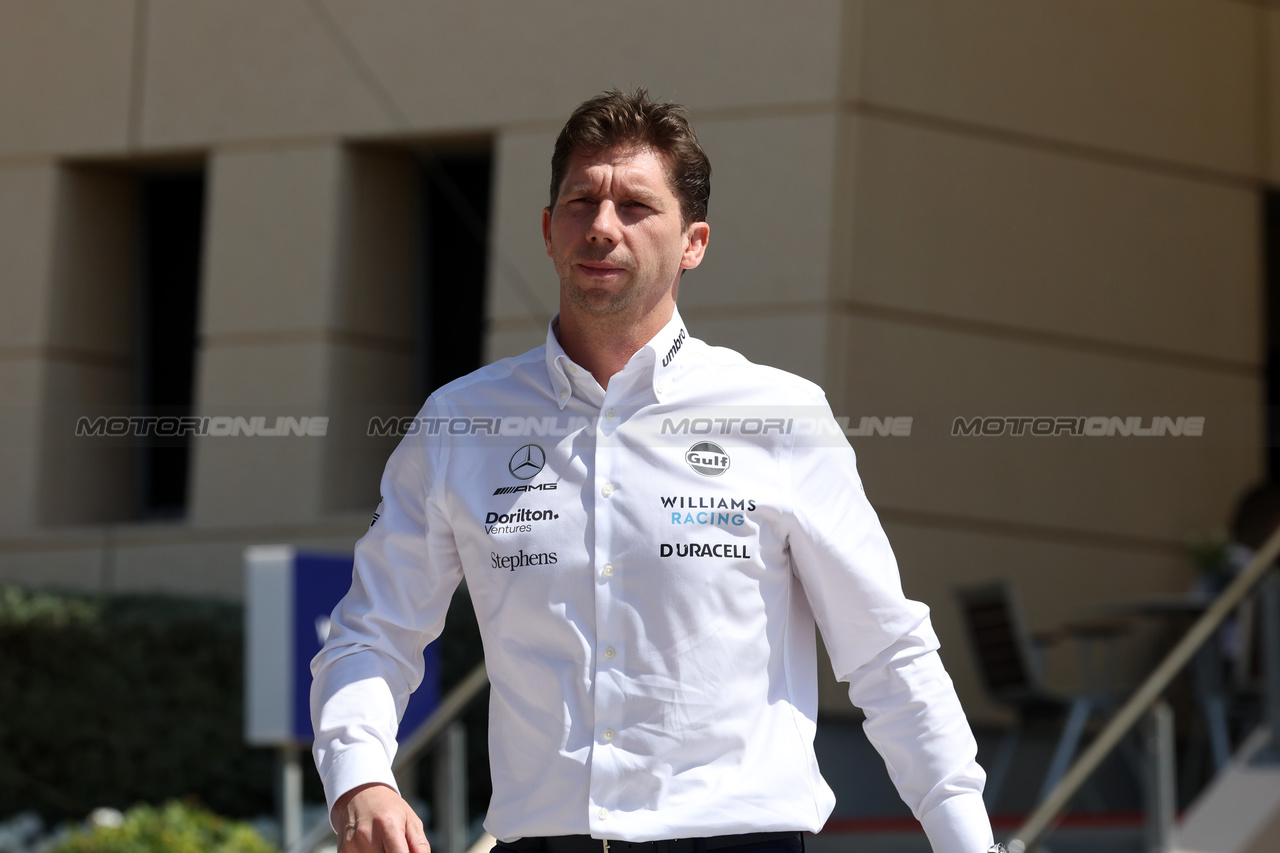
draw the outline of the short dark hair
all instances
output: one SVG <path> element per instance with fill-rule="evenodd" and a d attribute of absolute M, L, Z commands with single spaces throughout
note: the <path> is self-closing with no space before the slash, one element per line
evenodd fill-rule
<path fill-rule="evenodd" d="M 647 146 L 664 157 L 672 190 L 681 203 L 682 225 L 705 220 L 709 201 L 711 169 L 710 163 L 686 117 L 684 108 L 679 104 L 653 102 L 644 88 L 638 88 L 632 93 L 622 92 L 616 88 L 584 102 L 575 109 L 558 136 L 551 161 L 550 205 L 554 207 L 572 155 L 577 152 L 588 157 L 619 145 Z"/>

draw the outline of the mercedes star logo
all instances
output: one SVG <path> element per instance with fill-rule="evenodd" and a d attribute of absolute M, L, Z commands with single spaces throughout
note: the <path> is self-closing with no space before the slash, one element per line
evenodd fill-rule
<path fill-rule="evenodd" d="M 527 444 L 518 449 L 512 456 L 509 462 L 509 472 L 518 479 L 523 480 L 531 479 L 541 471 L 545 464 L 546 459 L 544 450 L 537 444 Z"/>

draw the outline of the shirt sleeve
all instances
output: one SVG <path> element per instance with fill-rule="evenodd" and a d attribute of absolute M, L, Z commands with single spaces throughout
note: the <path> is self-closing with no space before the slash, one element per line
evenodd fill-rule
<path fill-rule="evenodd" d="M 315 739 L 312 751 L 323 782 L 330 815 L 337 798 L 354 787 L 377 781 L 399 790 L 391 771 L 399 722 L 410 695 L 424 677 L 423 648 L 441 633 L 451 598 L 462 576 L 461 565 L 444 510 L 431 496 L 431 486 L 443 465 L 424 447 L 420 436 L 411 436 L 402 441 L 388 461 L 381 482 L 382 501 L 370 529 L 356 545 L 352 586 L 333 612 L 329 639 L 311 663 L 313 678 L 310 702 Z"/>
<path fill-rule="evenodd" d="M 844 437 L 798 438 L 792 454 L 791 479 L 793 526 L 788 534 L 794 568 L 803 585 L 839 680 L 848 682 L 853 703 L 865 710 L 865 733 L 884 760 L 893 783 L 926 832 L 935 853 L 974 853 L 987 849 L 993 838 L 982 795 L 986 775 L 976 761 L 976 744 L 952 684 L 937 653 L 939 645 L 924 604 L 907 599 L 902 592 L 896 561 L 880 523 L 864 494 L 853 451 Z"/>

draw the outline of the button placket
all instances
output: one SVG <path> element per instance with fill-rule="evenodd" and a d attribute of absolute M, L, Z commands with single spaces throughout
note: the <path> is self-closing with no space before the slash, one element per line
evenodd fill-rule
<path fill-rule="evenodd" d="M 594 808 L 593 822 L 608 820 L 609 808 L 616 796 L 621 770 L 618 766 L 617 729 L 626 702 L 623 658 L 615 602 L 620 590 L 614 581 L 620 568 L 613 560 L 617 545 L 614 539 L 614 524 L 620 515 L 611 502 L 624 499 L 624 471 L 615 468 L 615 432 L 620 427 L 617 405 L 605 405 L 603 399 L 595 422 L 592 472 L 597 492 L 594 502 L 595 544 L 594 556 L 598 574 L 595 592 L 596 612 L 594 647 L 596 651 L 594 705 L 595 741 L 599 748 L 591 758 L 591 800 Z"/>

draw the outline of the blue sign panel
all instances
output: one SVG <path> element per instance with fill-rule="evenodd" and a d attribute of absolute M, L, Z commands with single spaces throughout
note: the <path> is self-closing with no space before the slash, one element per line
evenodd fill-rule
<path fill-rule="evenodd" d="M 292 636 L 293 642 L 293 733 L 301 742 L 314 740 L 309 711 L 311 682 L 310 661 L 321 648 L 328 635 L 329 620 L 332 610 L 351 587 L 353 559 L 351 555 L 325 555 L 299 552 L 294 556 L 292 584 L 294 596 Z M 422 683 L 410 698 L 399 728 L 400 738 L 406 737 L 434 711 L 440 700 L 439 646 L 437 641 L 427 646 L 424 652 L 425 673 Z"/>

